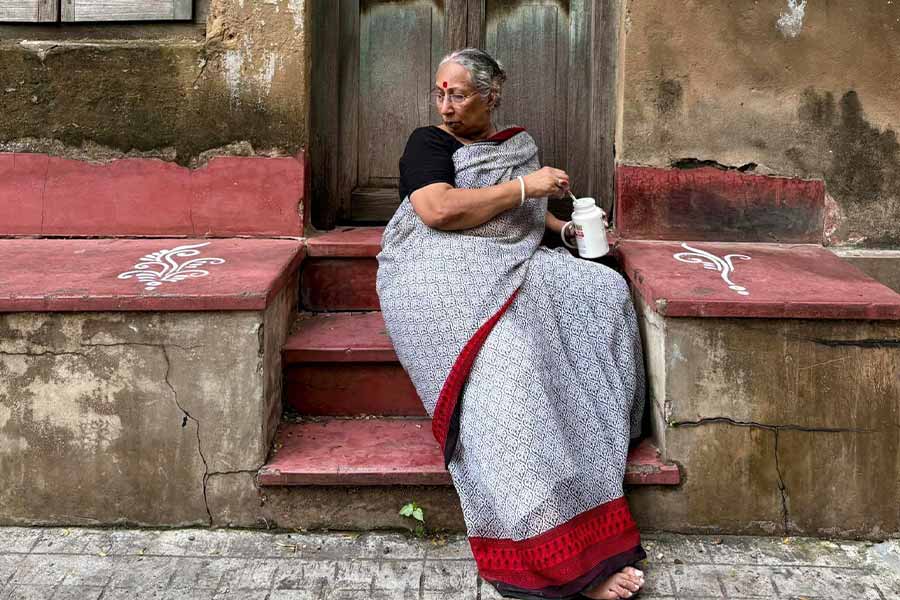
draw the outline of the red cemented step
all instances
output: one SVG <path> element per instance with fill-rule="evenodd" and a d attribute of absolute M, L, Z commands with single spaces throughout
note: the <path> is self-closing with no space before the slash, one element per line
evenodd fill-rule
<path fill-rule="evenodd" d="M 311 235 L 307 240 L 308 255 L 312 257 L 374 257 L 381 251 L 381 241 L 384 229 L 383 227 L 352 227 L 348 228 L 339 228 L 328 232 Z"/>
<path fill-rule="evenodd" d="M 377 312 L 357 313 L 322 314 L 301 318 L 296 322 L 294 332 L 286 341 L 282 353 L 285 364 L 300 362 L 395 362 L 397 358 L 383 320 L 382 313 Z"/>
<path fill-rule="evenodd" d="M 263 466 L 258 473 L 258 484 L 267 486 L 284 485 L 450 485 L 449 473 L 445 470 L 441 451 L 431 432 L 430 419 L 331 419 L 318 422 L 283 423 L 276 436 L 275 451 L 269 463 Z M 680 473 L 676 465 L 662 463 L 656 448 L 646 439 L 629 453 L 625 483 L 631 485 L 677 485 L 680 481 Z"/>
<path fill-rule="evenodd" d="M 371 415 L 394 416 L 425 416 L 426 412 L 408 376 L 399 363 L 384 363 L 312 362 L 286 365 L 284 369 L 284 383 L 283 402 L 301 414 L 317 416 L 350 416 Z"/>
<path fill-rule="evenodd" d="M 303 317 L 295 323 L 294 333 L 287 340 L 282 351 L 285 379 L 284 402 L 302 414 L 320 416 L 347 416 L 370 415 L 403 416 L 426 416 L 425 411 L 409 378 L 399 363 L 388 335 L 380 311 L 360 314 L 328 313 Z"/>
<path fill-rule="evenodd" d="M 360 311 L 379 310 L 380 306 L 375 287 L 377 268 L 377 261 L 369 256 L 357 258 L 312 258 L 305 261 L 301 271 L 301 302 L 304 309 L 316 312 L 343 311 Z"/>
<path fill-rule="evenodd" d="M 432 436 L 430 419 L 391 419 L 333 420 L 295 424 L 282 424 L 276 436 L 276 452 L 269 463 L 262 467 L 258 476 L 259 485 L 384 485 L 399 484 L 422 485 L 443 485 L 451 483 L 443 464 L 442 452 Z"/>

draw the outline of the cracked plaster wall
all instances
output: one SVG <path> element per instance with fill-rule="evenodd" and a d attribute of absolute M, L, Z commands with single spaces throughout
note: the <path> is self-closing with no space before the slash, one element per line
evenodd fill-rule
<path fill-rule="evenodd" d="M 238 154 L 293 155 L 307 143 L 309 75 L 307 9 L 305 0 L 197 0 L 194 23 L 16 25 L 0 24 L 0 151 L 42 152 L 82 159 L 103 160 L 124 156 L 155 156 L 193 166 L 212 154 Z"/>
<path fill-rule="evenodd" d="M 0 524 L 90 524 L 189 525 L 213 523 L 212 506 L 220 513 L 245 510 L 235 503 L 260 504 L 253 477 L 212 482 L 233 473 L 255 473 L 267 456 L 276 423 L 272 416 L 280 413 L 280 351 L 296 301 L 296 275 L 274 299 L 267 311 L 189 312 L 8 313 L 0 315 L 0 482 Z M 254 520 L 238 524 L 258 525 Z"/>
<path fill-rule="evenodd" d="M 683 468 L 684 482 L 678 489 L 633 489 L 630 496 L 649 527 L 701 532 L 832 535 L 876 538 L 900 532 L 900 374 L 900 325 L 896 322 L 858 321 L 685 318 L 662 319 L 640 301 L 639 310 L 648 346 L 663 346 L 663 375 L 649 380 L 656 436 L 664 441 L 664 457 L 677 463 Z"/>
<path fill-rule="evenodd" d="M 621 121 L 617 156 L 621 163 L 666 167 L 684 160 L 706 160 L 728 166 L 753 165 L 758 173 L 825 179 L 830 198 L 831 243 L 900 248 L 900 148 L 896 137 L 900 116 L 900 3 L 881 0 L 846 2 L 835 0 L 758 0 L 738 3 L 728 0 L 672 2 L 668 0 L 626 0 Z"/>

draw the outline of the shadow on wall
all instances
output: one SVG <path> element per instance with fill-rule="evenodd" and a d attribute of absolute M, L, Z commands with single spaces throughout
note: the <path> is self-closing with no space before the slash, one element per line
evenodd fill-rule
<path fill-rule="evenodd" d="M 867 122 L 859 95 L 854 91 L 846 92 L 838 102 L 830 91 L 819 92 L 809 87 L 802 95 L 798 112 L 801 124 L 806 130 L 822 139 L 822 148 L 827 148 L 831 163 L 825 160 L 825 180 L 829 192 L 837 201 L 845 213 L 843 223 L 836 233 L 837 239 L 867 246 L 900 246 L 900 148 L 895 131 L 890 129 L 881 130 Z M 797 153 L 791 156 L 792 149 L 788 151 L 789 158 L 802 165 L 802 157 Z"/>

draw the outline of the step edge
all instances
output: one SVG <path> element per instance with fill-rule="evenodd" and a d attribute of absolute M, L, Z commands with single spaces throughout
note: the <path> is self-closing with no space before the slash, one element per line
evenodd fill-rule
<path fill-rule="evenodd" d="M 302 348 L 282 348 L 282 365 L 286 365 L 309 363 L 330 363 L 334 362 L 347 363 L 395 363 L 400 364 L 394 349 L 369 348 L 365 349 L 343 348 L 324 349 Z"/>

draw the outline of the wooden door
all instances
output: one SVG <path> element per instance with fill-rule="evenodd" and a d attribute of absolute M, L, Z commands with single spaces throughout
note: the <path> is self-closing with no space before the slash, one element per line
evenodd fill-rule
<path fill-rule="evenodd" d="M 594 196 L 607 210 L 611 209 L 614 190 L 615 80 L 615 71 L 619 24 L 619 0 L 469 0 L 468 21 L 468 42 L 489 52 L 504 64 L 508 78 L 504 88 L 502 105 L 498 110 L 494 120 L 497 125 L 517 124 L 526 128 L 538 144 L 541 164 L 561 168 L 569 172 L 573 191 L 578 196 Z M 571 216 L 571 202 L 551 202 L 551 210 L 564 218 Z"/>
<path fill-rule="evenodd" d="M 328 229 L 338 222 L 383 222 L 390 218 L 398 204 L 399 160 L 410 132 L 417 127 L 439 122 L 428 98 L 436 65 L 449 49 L 465 44 L 466 0 L 321 0 L 314 5 L 317 36 L 313 58 L 312 138 L 310 145 L 313 173 L 314 225 Z"/>
<path fill-rule="evenodd" d="M 451 49 L 467 46 L 482 47 L 504 63 L 508 74 L 501 107 L 493 118 L 496 125 L 524 125 L 539 144 L 541 163 L 564 168 L 571 174 L 575 194 L 595 196 L 609 209 L 614 188 L 615 58 L 618 42 L 620 0 L 319 0 L 316 5 L 313 64 L 312 127 L 310 146 L 313 174 L 313 224 L 325 230 L 339 223 L 382 223 L 390 218 L 400 201 L 397 192 L 398 162 L 409 133 L 417 126 L 440 122 L 427 97 L 438 61 Z M 554 212 L 567 217 L 571 208 L 557 203 Z"/>

